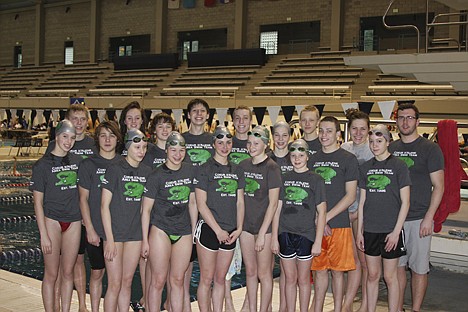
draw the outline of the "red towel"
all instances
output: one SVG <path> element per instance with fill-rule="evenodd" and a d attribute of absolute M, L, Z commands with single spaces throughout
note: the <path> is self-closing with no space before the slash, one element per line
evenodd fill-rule
<path fill-rule="evenodd" d="M 437 125 L 438 131 L 438 142 L 444 156 L 445 165 L 444 172 L 444 193 L 439 207 L 434 217 L 434 232 L 441 232 L 442 224 L 446 220 L 447 216 L 451 213 L 457 212 L 460 207 L 460 193 L 461 181 L 466 174 L 463 169 L 460 162 L 460 155 L 458 143 L 457 124 L 455 120 L 440 120 Z"/>

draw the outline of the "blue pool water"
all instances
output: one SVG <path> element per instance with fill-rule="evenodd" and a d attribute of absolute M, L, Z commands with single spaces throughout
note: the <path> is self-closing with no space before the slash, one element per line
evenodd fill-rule
<path fill-rule="evenodd" d="M 29 181 L 29 177 L 33 161 L 18 162 L 15 167 L 13 162 L 0 162 L 0 249 L 0 268 L 6 270 L 38 279 L 42 279 L 43 273 L 43 261 L 40 251 L 40 238 L 37 225 L 34 219 L 34 210 L 32 201 L 30 198 L 31 194 L 26 185 Z M 141 290 L 140 277 L 138 269 L 134 277 L 132 291 L 132 300 L 139 300 L 142 294 Z M 199 278 L 199 269 L 197 261 L 195 260 L 191 283 L 191 290 L 192 298 L 194 301 L 195 297 Z M 232 288 L 234 289 L 245 286 L 245 272 L 243 267 L 240 275 L 235 275 L 232 279 Z M 86 256 L 85 259 L 88 280 L 89 282 L 90 267 Z M 276 263 L 274 271 L 275 276 L 279 276 L 279 267 Z M 107 287 L 107 280 L 104 276 L 103 291 L 104 295 Z M 14 166 L 19 176 L 12 176 Z"/>

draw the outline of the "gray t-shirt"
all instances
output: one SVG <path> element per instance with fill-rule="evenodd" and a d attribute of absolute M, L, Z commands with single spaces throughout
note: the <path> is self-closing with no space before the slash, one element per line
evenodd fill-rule
<path fill-rule="evenodd" d="M 366 200 L 364 204 L 364 231 L 374 233 L 388 233 L 392 232 L 396 224 L 401 206 L 400 190 L 404 187 L 411 185 L 408 169 L 404 162 L 392 155 L 381 162 L 374 158 L 363 164 L 360 168 L 359 188 L 366 190 Z"/>
<path fill-rule="evenodd" d="M 47 153 L 35 163 L 32 169 L 32 177 L 30 183 L 29 190 L 44 193 L 43 202 L 43 208 L 45 217 L 62 222 L 73 222 L 81 220 L 81 214 L 79 205 L 79 201 L 77 185 L 78 179 L 78 164 L 83 159 L 69 152 L 65 157 L 57 157 L 51 153 Z"/>
<path fill-rule="evenodd" d="M 247 149 L 247 141 L 249 140 L 241 140 L 234 136 L 232 140 L 233 140 L 232 149 L 230 154 L 229 155 L 229 159 L 232 163 L 237 164 L 238 164 L 243 160 L 251 157 Z"/>
<path fill-rule="evenodd" d="M 245 182 L 243 173 L 239 166 L 234 164 L 223 165 L 217 162 L 214 158 L 210 158 L 206 163 L 200 166 L 195 181 L 195 187 L 207 193 L 207 205 L 216 221 L 223 230 L 231 231 L 237 228 L 237 190 L 245 188 Z"/>
<path fill-rule="evenodd" d="M 280 166 L 280 171 L 281 169 L 282 174 L 286 174 L 285 173 L 293 170 L 293 167 L 291 162 L 289 153 L 285 156 L 283 157 L 279 157 L 275 155 L 273 151 L 272 151 L 268 153 L 268 156 Z"/>
<path fill-rule="evenodd" d="M 371 151 L 369 146 L 369 142 L 367 140 L 364 144 L 358 145 L 353 144 L 353 142 L 349 141 L 351 142 L 346 142 L 341 145 L 341 146 L 344 150 L 348 151 L 356 156 L 359 164 L 360 165 L 373 158 L 374 156 Z M 357 191 L 356 198 L 355 202 L 351 205 L 350 204 L 349 211 L 352 212 L 357 211 L 359 202 L 360 195 L 359 188 Z"/>
<path fill-rule="evenodd" d="M 89 136 L 86 135 L 83 140 L 77 141 L 76 140 L 70 152 L 76 155 L 80 156 L 84 159 L 93 155 L 98 154 L 98 150 L 95 144 L 95 143 L 94 139 Z M 55 147 L 56 142 L 53 139 L 48 145 L 45 154 L 50 153 Z"/>
<path fill-rule="evenodd" d="M 166 151 L 160 148 L 156 145 L 151 143 L 149 143 L 147 147 L 147 151 L 143 160 L 142 163 L 154 169 L 162 164 L 166 161 Z"/>
<path fill-rule="evenodd" d="M 140 214 L 141 201 L 148 175 L 152 169 L 141 163 L 138 168 L 132 167 L 124 158 L 113 163 L 109 166 L 101 183 L 101 187 L 109 190 L 112 194 L 112 199 L 110 205 L 110 209 L 112 224 L 112 230 L 115 242 L 138 241 L 142 240 L 141 221 L 141 212 Z"/>
<path fill-rule="evenodd" d="M 184 137 L 186 144 L 186 155 L 184 159 L 184 162 L 190 163 L 194 166 L 199 166 L 206 162 L 214 154 L 213 141 L 212 134 L 208 132 L 204 132 L 203 134 L 199 135 L 194 135 L 188 132 L 185 132 L 181 135 Z"/>
<path fill-rule="evenodd" d="M 325 185 L 323 179 L 316 173 L 309 171 L 302 173 L 293 171 L 283 174 L 283 185 L 280 194 L 280 198 L 283 203 L 280 217 L 279 230 L 279 234 L 284 232 L 301 235 L 313 242 L 315 240 L 316 232 L 315 220 L 316 212 L 316 207 L 321 203 L 326 201 L 325 192 Z"/>
<path fill-rule="evenodd" d="M 108 166 L 112 163 L 122 159 L 123 156 L 117 155 L 111 160 L 104 158 L 98 154 L 95 155 L 83 160 L 80 164 L 78 173 L 79 181 L 78 185 L 89 191 L 88 203 L 90 212 L 91 221 L 96 232 L 100 237 L 104 237 L 104 231 L 101 214 L 101 197 L 102 193 L 101 184 Z"/>
<path fill-rule="evenodd" d="M 403 143 L 400 139 L 390 144 L 389 149 L 390 152 L 404 161 L 409 169 L 412 183 L 410 199 L 410 209 L 407 217 L 407 221 L 423 219 L 430 205 L 432 190 L 432 183 L 430 177 L 431 173 L 444 169 L 444 158 L 441 150 L 439 146 L 423 137 L 421 137 L 410 143 Z"/>
<path fill-rule="evenodd" d="M 281 171 L 279 167 L 271 158 L 267 157 L 264 161 L 258 164 L 253 164 L 251 159 L 247 159 L 241 162 L 240 165 L 244 172 L 245 182 L 244 194 L 245 204 L 245 213 L 243 230 L 252 234 L 257 234 L 263 222 L 269 203 L 269 189 L 281 188 Z M 267 232 L 271 233 L 271 224 Z"/>
<path fill-rule="evenodd" d="M 189 200 L 190 194 L 194 192 L 193 182 L 195 174 L 195 169 L 189 164 L 183 162 L 181 168 L 176 171 L 170 169 L 164 164 L 156 168 L 149 176 L 147 185 L 144 196 L 155 200 L 151 214 L 151 224 L 154 225 L 165 232 L 169 235 L 189 235 L 192 231 L 189 209 Z"/>
<path fill-rule="evenodd" d="M 315 139 L 310 141 L 305 140 L 309 147 L 309 153 L 308 168 L 310 169 L 312 166 L 311 160 L 312 156 L 322 149 L 321 143 L 320 142 L 318 138 Z"/>
<path fill-rule="evenodd" d="M 359 174 L 359 167 L 357 159 L 354 155 L 340 148 L 331 153 L 325 153 L 321 150 L 314 154 L 310 159 L 311 166 L 308 168 L 322 176 L 325 181 L 327 201 L 327 210 L 329 211 L 346 195 L 346 183 L 352 181 L 357 181 Z M 329 221 L 328 225 L 332 228 L 345 228 L 350 227 L 349 212 L 345 210 Z"/>

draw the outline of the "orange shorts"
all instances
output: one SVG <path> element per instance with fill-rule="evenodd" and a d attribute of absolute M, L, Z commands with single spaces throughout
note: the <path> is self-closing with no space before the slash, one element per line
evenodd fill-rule
<path fill-rule="evenodd" d="M 314 257 L 312 263 L 311 270 L 315 270 L 317 271 L 321 270 L 348 271 L 356 269 L 353 253 L 353 236 L 351 228 L 332 228 L 332 236 L 324 236 L 322 240 L 322 248 L 320 256 Z"/>

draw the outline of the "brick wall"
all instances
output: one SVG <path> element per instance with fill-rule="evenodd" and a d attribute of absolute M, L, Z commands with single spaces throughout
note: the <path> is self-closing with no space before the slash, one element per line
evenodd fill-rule
<path fill-rule="evenodd" d="M 23 64 L 34 64 L 34 40 L 35 18 L 35 9 L 23 11 L 16 13 L 10 13 L 0 14 L 0 66 L 13 66 L 14 60 L 14 47 L 18 41 L 22 46 L 23 60 Z M 18 13 L 18 19 L 14 19 Z"/>
<path fill-rule="evenodd" d="M 68 40 L 73 41 L 74 49 L 74 61 L 89 61 L 89 42 L 90 20 L 90 3 L 76 3 L 61 6 L 47 7 L 44 10 L 45 39 L 44 46 L 44 63 L 57 62 L 64 62 L 64 43 Z M 68 12 L 65 11 L 69 8 Z"/>

